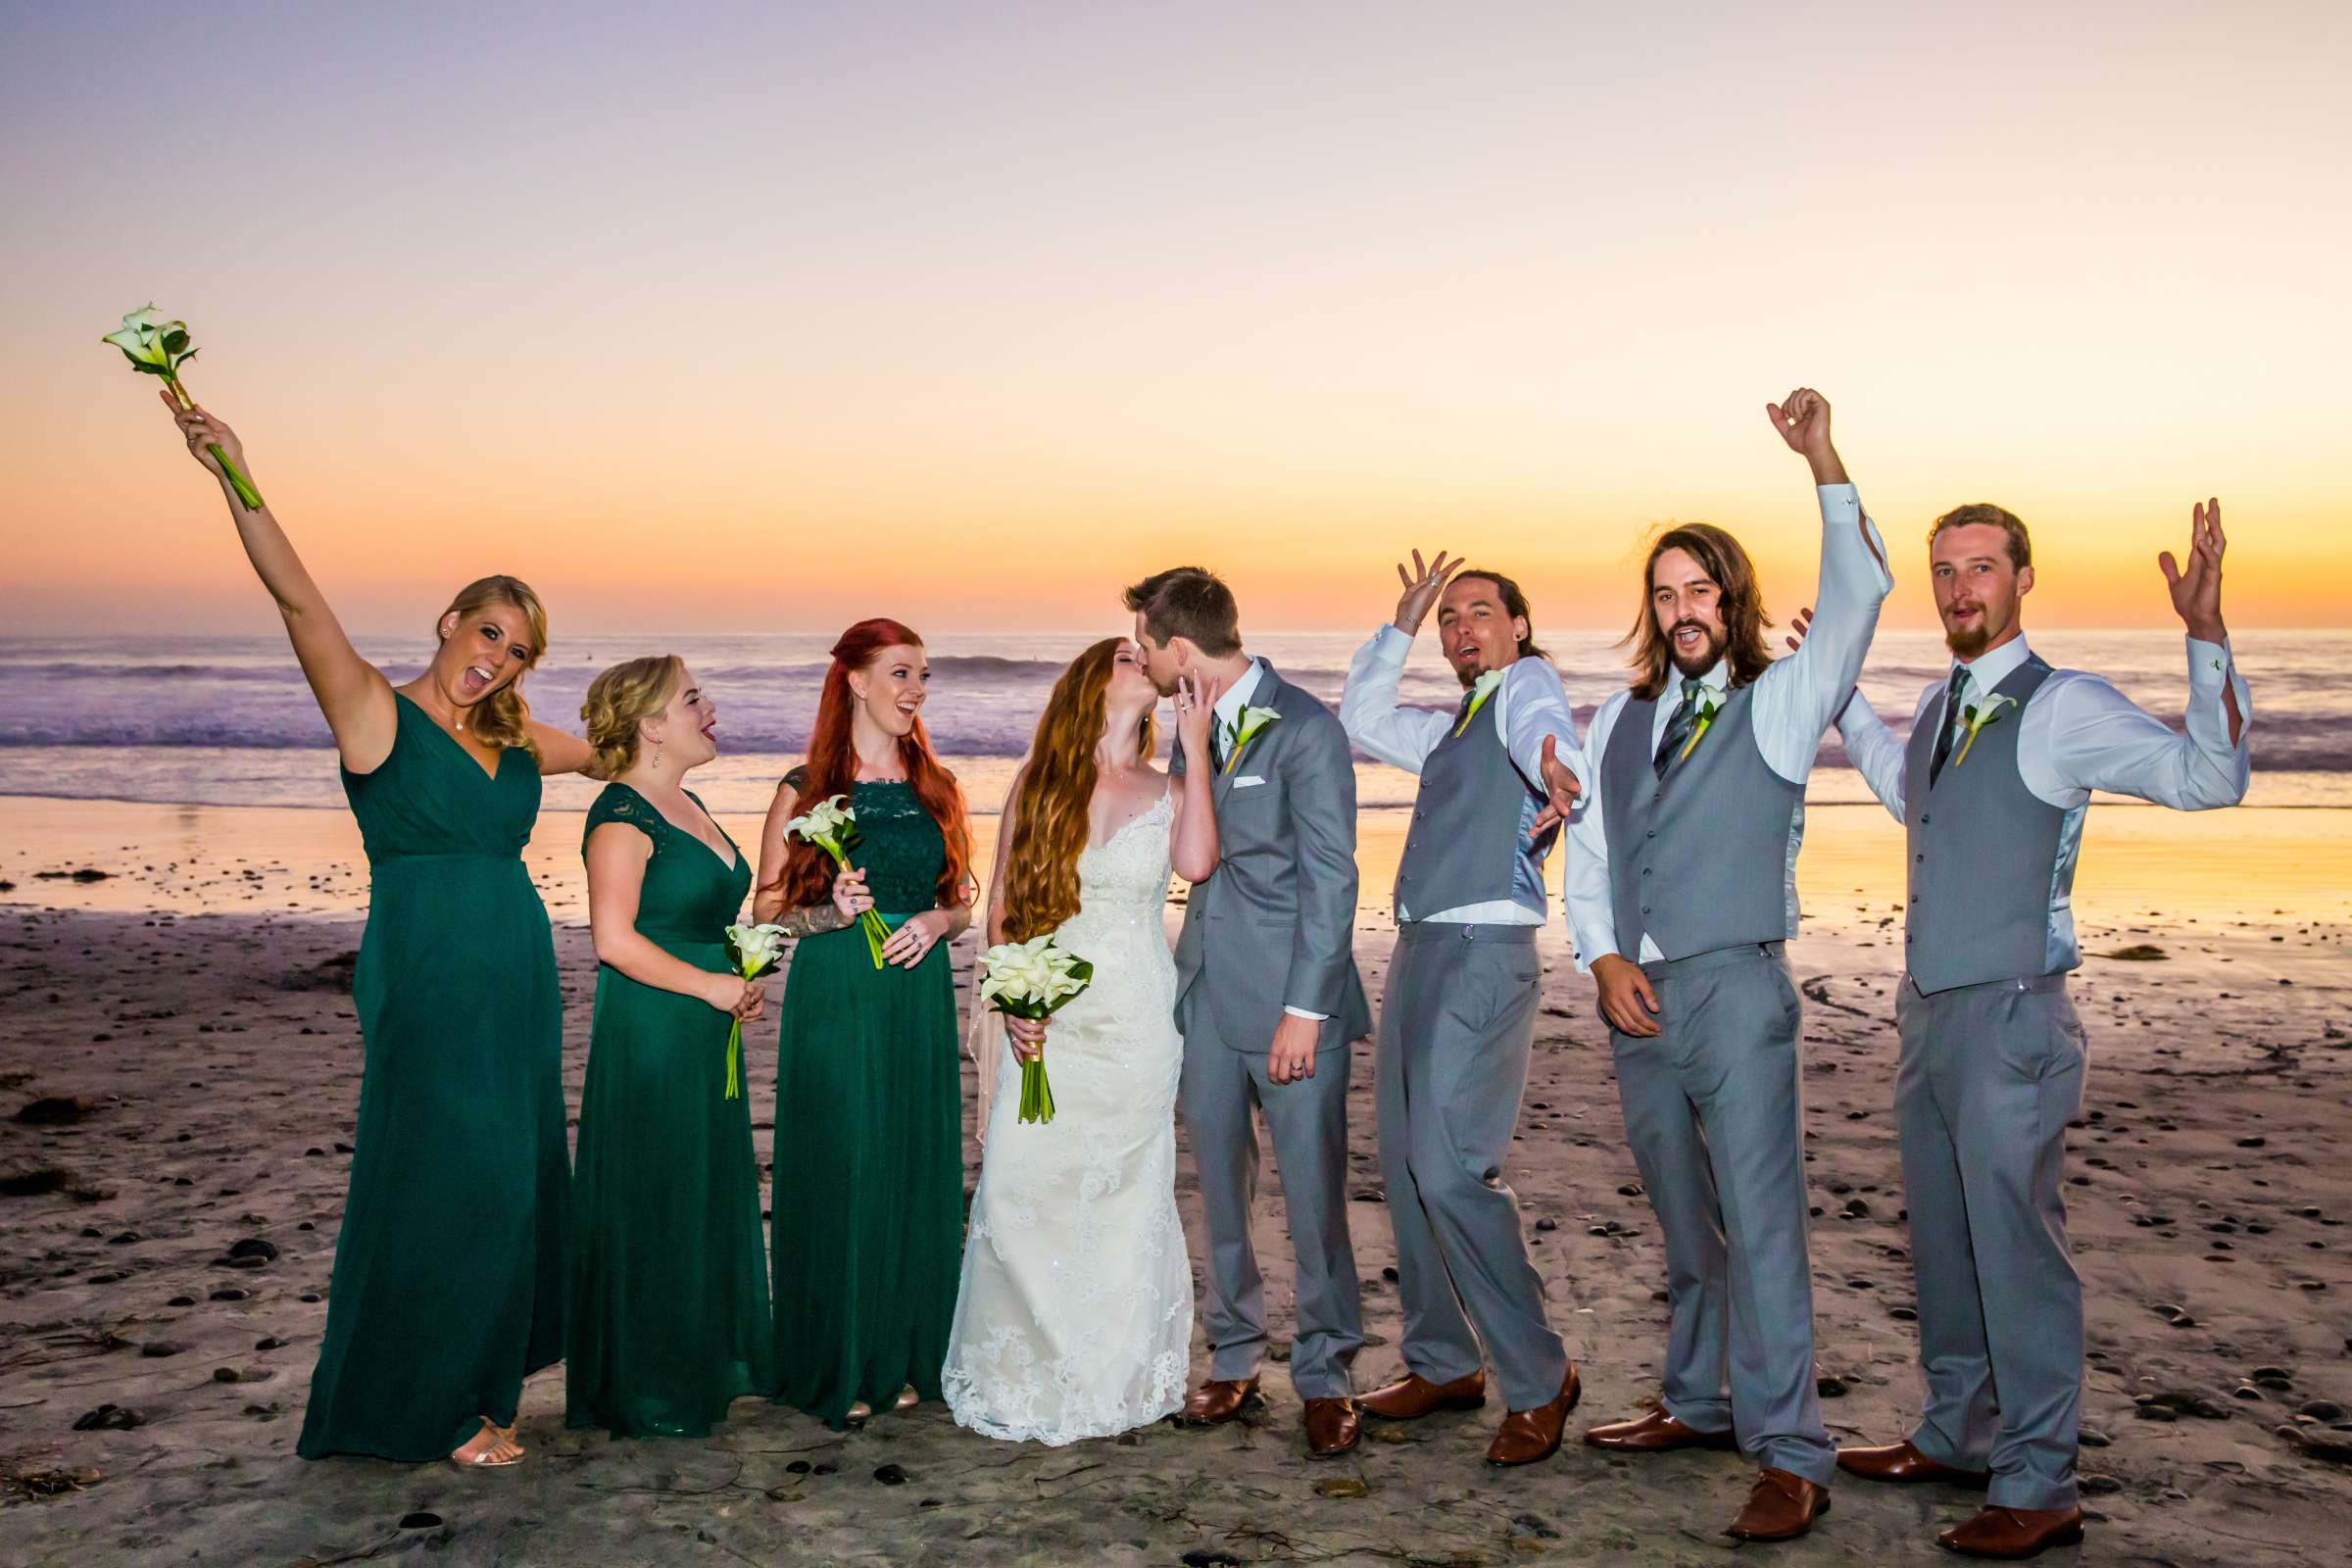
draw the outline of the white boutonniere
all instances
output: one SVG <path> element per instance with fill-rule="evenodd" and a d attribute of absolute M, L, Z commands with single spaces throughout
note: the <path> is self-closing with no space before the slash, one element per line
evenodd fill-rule
<path fill-rule="evenodd" d="M 1678 763 L 1689 757 L 1719 712 L 1721 705 L 1710 688 L 1701 700 L 1696 722 L 1691 733 L 1681 752 L 1676 755 Z"/>
<path fill-rule="evenodd" d="M 1471 695 L 1469 705 L 1452 735 L 1461 736 L 1505 676 L 1503 670 L 1489 670 L 1477 675 L 1470 689 Z"/>
<path fill-rule="evenodd" d="M 1272 708 L 1251 706 L 1245 708 L 1236 725 L 1235 737 L 1223 772 L 1230 774 L 1244 750 L 1262 731 L 1280 720 L 1281 714 Z"/>
<path fill-rule="evenodd" d="M 1957 766 L 1963 762 L 1978 733 L 1986 726 L 1996 721 L 2005 710 L 2017 706 L 2014 698 L 1996 693 L 1987 697 L 1980 704 L 1964 705 L 1962 713 L 1966 728 L 1966 734 L 1959 750 L 1952 760 L 1952 765 Z"/>

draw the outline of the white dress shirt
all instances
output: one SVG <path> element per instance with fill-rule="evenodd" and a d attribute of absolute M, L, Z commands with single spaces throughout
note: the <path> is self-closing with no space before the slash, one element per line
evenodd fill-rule
<path fill-rule="evenodd" d="M 2185 641 L 2190 674 L 2184 735 L 2178 735 L 2100 676 L 2078 670 L 2053 670 L 2026 707 L 2017 740 L 2017 765 L 2030 794 L 2063 811 L 2047 915 L 2049 953 L 2078 954 L 2070 891 L 2091 790 L 2104 790 L 2189 811 L 2237 804 L 2250 784 L 2251 697 L 2228 646 L 2188 637 Z M 1856 690 L 1838 721 L 1848 758 L 1898 822 L 1906 819 L 1908 750 Z M 2022 634 L 1970 662 L 1961 706 L 1989 694 L 2031 656 Z M 1915 710 L 1914 725 L 1942 723 L 1946 680 L 1926 687 Z M 2231 743 L 2224 690 L 2234 691 L 2241 722 L 2238 739 Z"/>
<path fill-rule="evenodd" d="M 1400 677 L 1415 639 L 1391 622 L 1382 624 L 1351 661 L 1339 714 L 1352 744 L 1367 755 L 1417 775 L 1428 756 L 1459 722 L 1454 712 L 1397 704 Z M 1520 658 L 1506 667 L 1479 718 L 1491 714 L 1514 766 L 1535 792 L 1543 795 L 1542 756 L 1544 739 L 1554 740 L 1556 758 L 1584 782 L 1587 773 L 1565 690 L 1554 666 L 1543 658 Z M 1456 924 L 1543 925 L 1547 912 L 1505 898 L 1453 907 L 1425 916 L 1412 915 L 1400 905 L 1394 913 L 1399 923 L 1419 918 Z M 1536 884 L 1542 895 L 1542 856 L 1536 858 Z"/>
<path fill-rule="evenodd" d="M 2095 789 L 2186 810 L 2215 808 L 2242 801 L 2250 781 L 2251 698 L 2228 645 L 2185 638 L 2189 682 L 2184 734 L 2178 734 L 2100 676 L 2080 670 L 2054 670 L 2024 710 L 2017 753 L 2021 779 L 2036 798 L 2071 814 L 2061 842 L 2075 843 L 2080 815 Z M 1897 821 L 1905 819 L 1907 743 L 1895 736 L 1857 690 L 1838 721 L 1849 759 Z M 1964 704 L 1989 694 L 2032 656 L 2022 634 L 1970 662 Z M 1914 724 L 1938 724 L 1949 673 L 1944 680 L 1926 686 L 1915 710 Z M 2224 690 L 2234 691 L 2241 722 L 2239 737 L 2231 743 Z"/>
<path fill-rule="evenodd" d="M 1237 733 L 1243 711 L 1262 682 L 1264 667 L 1263 661 L 1252 657 L 1243 672 L 1220 696 L 1212 708 L 1212 753 L 1222 753 L 1229 758 L 1228 741 Z M 1330 1015 L 1286 1004 L 1284 1012 L 1308 1020 L 1321 1021 Z"/>
<path fill-rule="evenodd" d="M 1880 607 L 1893 585 L 1880 535 L 1851 483 L 1817 487 L 1824 533 L 1814 617 L 1798 651 L 1772 662 L 1755 680 L 1750 705 L 1755 742 L 1767 766 L 1784 779 L 1802 786 L 1809 775 L 1823 735 L 1851 692 L 1875 631 Z M 1618 691 L 1596 712 L 1585 744 L 1594 774 L 1570 824 L 1563 892 L 1580 972 L 1589 972 L 1595 958 L 1619 953 L 1612 906 L 1599 768 L 1631 691 Z M 1670 666 L 1668 686 L 1656 702 L 1648 751 L 1660 745 L 1681 697 L 1681 673 Z M 1793 819 L 1786 895 L 1793 927 L 1796 910 L 1793 848 L 1804 827 L 1801 800 Z M 1729 662 L 1720 661 L 1700 677 L 1720 704 L 1729 686 Z M 1657 961 L 1665 956 L 1645 931 L 1639 952 L 1640 961 Z"/>

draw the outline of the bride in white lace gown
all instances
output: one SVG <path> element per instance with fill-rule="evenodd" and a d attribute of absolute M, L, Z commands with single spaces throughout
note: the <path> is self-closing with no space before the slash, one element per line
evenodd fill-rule
<path fill-rule="evenodd" d="M 959 1294 L 942 1380 L 957 1423 L 991 1437 L 1057 1446 L 1145 1426 L 1178 1409 L 1186 1393 L 1194 1288 L 1174 1193 L 1174 1113 L 1182 1050 L 1173 1022 L 1175 971 L 1163 917 L 1171 867 L 1205 878 L 1217 861 L 1208 766 L 1192 767 L 1179 793 L 1152 763 L 1154 692 L 1130 642 L 1110 638 L 1081 655 L 1058 681 L 1007 804 L 989 910 L 990 941 L 1024 939 L 1052 929 L 1058 945 L 1095 964 L 1093 985 L 1043 1026 L 1012 1022 L 1013 1049 L 981 1069 L 998 1075 L 985 1111 L 983 1165 L 969 1219 Z M 1051 1123 L 1018 1123 L 1020 1054 L 1041 1037 L 1056 1112 Z M 1207 711 L 1216 695 L 1186 689 L 1177 695 L 1179 735 L 1190 756 L 1206 758 Z"/>

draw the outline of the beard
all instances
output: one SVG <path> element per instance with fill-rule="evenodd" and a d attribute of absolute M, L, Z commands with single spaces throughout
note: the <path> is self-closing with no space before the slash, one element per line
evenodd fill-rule
<path fill-rule="evenodd" d="M 1972 624 L 1956 629 L 1946 620 L 1945 627 L 1947 651 L 1963 661 L 1972 661 L 1983 653 L 1994 637 L 2007 629 L 2007 620 L 1996 621 L 1991 605 L 1970 606 L 1978 612 Z"/>
<path fill-rule="evenodd" d="M 1727 645 L 1726 633 L 1686 619 L 1667 630 L 1667 644 L 1670 662 L 1684 677 L 1701 676 L 1719 662 Z M 1685 626 L 1699 631 L 1703 640 L 1697 653 L 1686 658 L 1675 638 Z"/>

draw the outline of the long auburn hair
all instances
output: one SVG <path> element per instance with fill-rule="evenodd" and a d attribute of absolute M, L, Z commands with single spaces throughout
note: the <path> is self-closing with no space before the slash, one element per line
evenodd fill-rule
<path fill-rule="evenodd" d="M 1728 531 L 1708 523 L 1687 523 L 1668 528 L 1653 541 L 1643 567 L 1642 598 L 1635 624 L 1619 646 L 1632 645 L 1633 695 L 1653 700 L 1666 690 L 1673 671 L 1670 638 L 1659 627 L 1651 600 L 1656 563 L 1667 550 L 1680 549 L 1690 556 L 1719 590 L 1718 606 L 1726 636 L 1725 655 L 1731 665 L 1730 684 L 1734 689 L 1750 683 L 1772 662 L 1764 633 L 1772 623 L 1766 614 L 1755 568 L 1743 547 Z"/>
<path fill-rule="evenodd" d="M 1058 927 L 1078 913 L 1080 906 L 1078 863 L 1090 837 L 1090 804 L 1098 779 L 1097 752 L 1102 741 L 1106 705 L 1104 695 L 1117 653 L 1128 639 L 1113 637 L 1095 643 L 1075 658 L 1056 681 L 1038 723 L 1022 781 L 1005 862 L 1004 926 L 1007 940 L 1024 941 Z M 1156 744 L 1153 718 L 1147 710 L 1131 739 L 1142 756 L 1151 757 Z"/>
<path fill-rule="evenodd" d="M 474 705 L 466 725 L 474 735 L 501 748 L 520 748 L 536 757 L 537 749 L 529 735 L 529 709 L 520 689 L 523 676 L 545 657 L 547 641 L 547 617 L 542 602 L 529 586 L 512 575 L 498 574 L 478 579 L 462 588 L 435 622 L 455 612 L 461 621 L 494 605 L 503 605 L 521 612 L 530 627 L 532 653 L 523 672 Z"/>
<path fill-rule="evenodd" d="M 858 763 L 853 741 L 853 710 L 857 700 L 848 682 L 851 671 L 864 669 L 885 650 L 897 646 L 923 647 L 919 634 L 894 618 L 874 617 L 853 624 L 833 646 L 797 798 L 803 807 L 854 791 Z M 940 905 L 963 904 L 971 858 L 969 825 L 960 785 L 935 757 L 919 717 L 899 744 L 902 761 L 916 797 L 940 826 L 947 851 L 936 890 Z M 826 902 L 837 867 L 825 853 L 802 839 L 789 840 L 783 868 L 769 888 L 782 890 L 786 907 L 803 907 Z"/>

